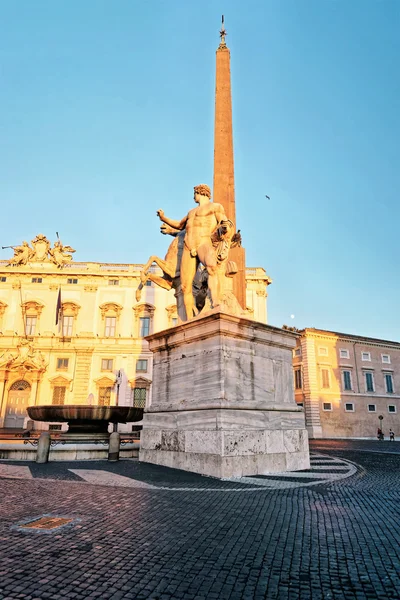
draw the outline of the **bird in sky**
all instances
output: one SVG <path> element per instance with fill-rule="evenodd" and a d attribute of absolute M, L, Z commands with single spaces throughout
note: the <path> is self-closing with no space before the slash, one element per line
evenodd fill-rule
<path fill-rule="evenodd" d="M 270 197 L 267 195 L 264 196 L 269 200 L 270 200 Z"/>

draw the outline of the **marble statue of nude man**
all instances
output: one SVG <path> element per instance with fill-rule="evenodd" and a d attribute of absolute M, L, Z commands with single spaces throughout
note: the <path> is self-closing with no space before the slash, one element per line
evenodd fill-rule
<path fill-rule="evenodd" d="M 226 232 L 233 224 L 227 219 L 224 209 L 221 204 L 211 202 L 211 191 L 207 185 L 202 184 L 194 187 L 194 201 L 199 205 L 190 211 L 184 218 L 179 221 L 172 220 L 166 217 L 161 209 L 156 212 L 162 222 L 178 230 L 186 230 L 180 272 L 183 297 L 187 318 L 190 319 L 196 314 L 192 286 L 192 284 L 200 261 L 208 271 L 208 285 L 211 297 L 212 307 L 216 307 L 220 304 L 221 286 L 221 271 L 216 251 L 210 236 L 219 228 Z"/>

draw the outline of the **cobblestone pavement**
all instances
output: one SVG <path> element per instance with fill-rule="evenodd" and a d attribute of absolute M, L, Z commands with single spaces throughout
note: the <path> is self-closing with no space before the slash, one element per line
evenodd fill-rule
<path fill-rule="evenodd" d="M 105 461 L 39 464 L 0 462 L 0 599 L 90 598 L 146 600 L 286 599 L 291 600 L 400 598 L 400 552 L 399 547 L 400 453 L 397 441 L 386 448 L 378 443 L 313 441 L 313 470 L 297 475 L 292 487 L 280 487 L 281 479 L 275 475 L 271 488 L 252 481 L 220 481 L 188 473 L 127 461 L 110 464 Z M 70 524 L 48 531 L 20 529 L 21 525 L 44 514 L 72 519 Z M 305 485 L 302 479 L 322 469 L 324 476 Z M 327 473 L 338 470 L 340 478 L 327 479 Z M 11 477 L 7 467 L 19 467 Z"/>
<path fill-rule="evenodd" d="M 342 479 L 353 475 L 358 469 L 351 463 L 343 459 L 312 453 L 311 458 L 311 468 L 297 472 L 276 474 L 265 476 L 244 477 L 222 481 L 199 476 L 191 473 L 184 473 L 174 470 L 129 460 L 121 461 L 117 463 L 110 463 L 104 460 L 96 461 L 53 462 L 45 465 L 26 461 L 8 461 L 0 462 L 0 477 L 23 479 L 46 479 L 79 481 L 99 485 L 159 489 L 166 489 L 178 491 L 198 491 L 206 488 L 209 491 L 227 490 L 232 491 L 251 491 L 260 486 L 276 489 L 280 489 L 316 485 L 331 481 Z"/>
<path fill-rule="evenodd" d="M 325 439 L 323 440 L 312 440 L 311 445 L 314 450 L 318 449 L 322 451 L 328 449 L 353 450 L 371 452 L 376 453 L 380 452 L 387 453 L 400 453 L 400 441 L 391 442 L 388 440 L 381 441 L 373 440 L 337 440 Z"/>

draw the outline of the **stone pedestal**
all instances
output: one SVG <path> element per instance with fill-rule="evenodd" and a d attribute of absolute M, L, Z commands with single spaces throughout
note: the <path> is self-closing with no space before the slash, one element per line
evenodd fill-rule
<path fill-rule="evenodd" d="M 295 346 L 296 334 L 242 318 L 216 312 L 147 337 L 153 356 L 153 402 L 144 413 L 140 455 L 141 461 L 195 472 L 220 478 L 227 478 L 304 469 L 309 467 L 308 438 L 305 426 L 304 411 L 295 404 L 293 387 L 292 350 Z"/>

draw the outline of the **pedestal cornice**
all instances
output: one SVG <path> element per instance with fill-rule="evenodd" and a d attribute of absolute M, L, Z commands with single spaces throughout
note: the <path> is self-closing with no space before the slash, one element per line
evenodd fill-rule
<path fill-rule="evenodd" d="M 152 352 L 156 352 L 178 346 L 184 342 L 205 340 L 218 334 L 224 336 L 285 348 L 294 348 L 299 334 L 251 320 L 219 312 L 212 312 L 205 316 L 198 317 L 178 326 L 150 335 L 145 338 L 149 343 L 149 347 Z"/>

